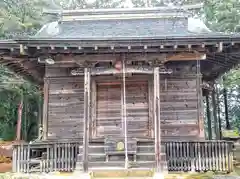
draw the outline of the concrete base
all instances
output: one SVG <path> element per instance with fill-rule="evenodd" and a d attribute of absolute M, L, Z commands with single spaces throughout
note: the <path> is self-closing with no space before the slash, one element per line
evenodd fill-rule
<path fill-rule="evenodd" d="M 80 179 L 78 178 L 85 179 L 91 179 L 91 177 L 89 173 L 80 171 L 74 171 L 72 175 L 72 178 Z"/>
<path fill-rule="evenodd" d="M 153 179 L 164 179 L 164 174 L 163 173 L 155 172 L 153 176 Z"/>

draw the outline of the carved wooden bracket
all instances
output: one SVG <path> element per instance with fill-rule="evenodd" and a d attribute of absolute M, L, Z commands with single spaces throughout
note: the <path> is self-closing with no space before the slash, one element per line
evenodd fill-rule
<path fill-rule="evenodd" d="M 149 66 L 136 66 L 130 65 L 125 68 L 125 73 L 128 74 L 136 73 L 141 74 L 153 74 L 153 67 Z M 104 68 L 98 67 L 100 68 L 94 67 L 96 68 L 91 68 L 91 76 L 92 75 L 112 75 L 121 74 L 122 72 L 122 70 L 119 70 L 113 67 L 111 68 Z M 170 69 L 168 69 L 163 66 L 161 66 L 160 70 L 159 68 L 159 73 L 162 74 L 171 74 L 173 71 Z M 83 68 L 79 68 L 75 69 L 72 69 L 71 72 L 72 75 L 83 75 Z M 91 67 L 91 65 L 89 66 Z"/>

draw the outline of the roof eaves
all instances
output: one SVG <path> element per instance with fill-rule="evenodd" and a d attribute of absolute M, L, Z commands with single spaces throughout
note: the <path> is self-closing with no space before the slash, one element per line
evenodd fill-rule
<path fill-rule="evenodd" d="M 180 40 L 201 41 L 209 41 L 213 40 L 220 41 L 230 41 L 228 40 L 240 41 L 240 34 L 215 34 L 211 33 L 201 34 L 192 34 L 190 33 L 186 35 L 178 35 L 158 36 L 122 36 L 114 37 L 108 36 L 100 38 L 101 37 L 93 37 L 95 36 L 80 38 L 51 38 L 45 37 L 47 38 L 41 37 L 35 37 L 23 38 L 15 39 L 16 42 L 37 42 L 35 41 L 43 42 L 58 41 L 73 42 L 80 41 L 78 42 L 87 41 L 93 42 L 100 41 L 126 41 L 130 42 L 149 41 L 176 41 Z"/>

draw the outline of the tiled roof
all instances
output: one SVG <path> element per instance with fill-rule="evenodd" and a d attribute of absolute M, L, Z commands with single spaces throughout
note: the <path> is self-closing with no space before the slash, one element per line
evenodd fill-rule
<path fill-rule="evenodd" d="M 199 27 L 193 32 L 189 32 L 189 26 L 192 26 L 192 24 L 189 25 L 189 14 L 181 10 L 172 9 L 168 10 L 164 9 L 149 9 L 151 10 L 125 11 L 113 11 L 105 13 L 101 11 L 100 12 L 94 11 L 85 15 L 83 13 L 71 12 L 66 13 L 62 15 L 61 19 L 57 22 L 52 22 L 43 26 L 41 30 L 32 38 L 74 39 L 111 39 L 118 38 L 130 39 L 134 37 L 151 37 L 151 38 L 163 36 L 187 36 L 198 33 L 205 33 L 210 31 L 205 27 Z"/>

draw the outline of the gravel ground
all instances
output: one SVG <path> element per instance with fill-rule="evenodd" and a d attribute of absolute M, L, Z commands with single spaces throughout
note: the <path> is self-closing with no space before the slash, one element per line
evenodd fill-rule
<path fill-rule="evenodd" d="M 240 176 L 228 176 L 224 175 L 226 176 L 222 175 L 216 175 L 218 176 L 213 176 L 213 179 L 240 179 Z"/>

